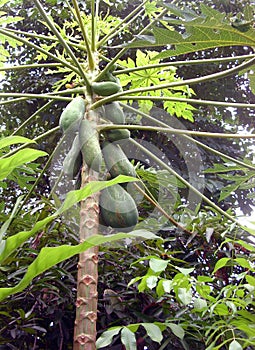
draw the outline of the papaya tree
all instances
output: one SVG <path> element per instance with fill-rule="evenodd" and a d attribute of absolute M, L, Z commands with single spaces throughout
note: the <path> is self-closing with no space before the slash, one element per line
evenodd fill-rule
<path fill-rule="evenodd" d="M 124 19 L 112 15 L 109 1 L 92 1 L 87 5 L 74 0 L 65 2 L 65 9 L 69 15 L 68 21 L 59 21 L 48 13 L 45 5 L 38 0 L 34 1 L 39 20 L 45 27 L 45 33 L 15 29 L 15 23 L 21 21 L 21 17 L 10 17 L 3 9 L 7 1 L 2 0 L 0 40 L 15 50 L 23 47 L 36 53 L 33 64 L 5 65 L 9 52 L 2 48 L 1 71 L 43 69 L 56 78 L 52 91 L 0 93 L 2 107 L 39 99 L 44 104 L 8 135 L 1 139 L 0 180 L 4 189 L 10 180 L 22 186 L 20 178 L 26 174 L 31 175 L 23 187 L 24 194 L 19 196 L 1 228 L 1 263 L 3 268 L 16 260 L 15 252 L 35 237 L 39 239 L 61 218 L 77 240 L 77 245 L 67 240 L 61 244 L 42 248 L 17 285 L 0 288 L 0 299 L 3 300 L 26 289 L 34 278 L 78 253 L 76 313 L 74 329 L 73 349 L 94 349 L 109 346 L 116 335 L 120 334 L 122 344 L 128 349 L 137 349 L 135 334 L 141 325 L 150 339 L 159 344 L 162 340 L 162 333 L 168 329 L 182 341 L 190 331 L 177 321 L 145 322 L 116 327 L 107 331 L 97 340 L 96 326 L 98 305 L 98 252 L 104 245 L 123 240 L 127 244 L 135 240 L 158 240 L 163 247 L 162 229 L 169 224 L 192 236 L 198 228 L 194 221 L 190 220 L 191 212 L 201 215 L 205 210 L 228 227 L 221 233 L 227 243 L 249 251 L 254 251 L 251 236 L 255 234 L 253 229 L 242 226 L 231 210 L 225 211 L 216 203 L 204 195 L 205 173 L 219 173 L 229 181 L 229 185 L 221 189 L 219 202 L 241 187 L 253 192 L 255 167 L 251 161 L 235 158 L 206 145 L 200 138 L 252 139 L 255 135 L 248 133 L 211 133 L 206 131 L 188 130 L 182 125 L 181 118 L 194 122 L 194 112 L 197 106 L 222 106 L 232 108 L 255 108 L 252 103 L 203 100 L 196 96 L 192 87 L 201 82 L 206 83 L 237 74 L 248 74 L 253 79 L 254 54 L 235 57 L 236 66 L 191 79 L 182 79 L 176 75 L 177 67 L 185 65 L 205 65 L 210 61 L 219 66 L 223 62 L 232 62 L 234 57 L 178 61 L 178 56 L 217 47 L 236 46 L 254 47 L 253 6 L 247 6 L 242 17 L 230 17 L 202 4 L 199 13 L 169 4 L 143 0 Z M 176 299 L 187 306 L 193 303 L 195 312 L 211 312 L 218 316 L 225 315 L 226 309 L 220 301 L 221 293 L 213 297 L 205 284 L 210 280 L 189 276 L 195 269 L 178 266 L 173 285 L 167 274 L 168 261 L 148 256 L 143 261 L 150 259 L 148 272 L 131 280 L 130 285 L 137 283 L 139 291 L 156 288 L 159 297 L 173 290 Z M 215 317 L 215 332 L 210 328 L 207 349 L 216 349 L 227 344 L 232 349 L 242 349 L 255 343 L 250 329 L 241 322 L 248 316 L 239 312 L 237 321 L 219 333 L 220 324 Z M 186 164 L 188 177 L 186 178 L 171 166 L 171 162 L 158 146 L 136 137 L 136 131 L 151 132 L 166 138 L 167 142 L 173 143 Z M 40 134 L 32 139 L 22 136 L 23 131 L 54 104 L 66 104 L 58 116 L 58 126 Z M 254 287 L 253 266 L 238 257 L 223 257 L 215 264 L 212 274 L 227 266 L 239 265 L 247 271 L 242 283 L 248 287 L 240 292 L 247 301 L 239 306 L 243 310 L 252 305 L 251 294 Z M 37 198 L 36 188 L 48 172 L 51 190 L 46 201 L 39 201 L 36 220 L 31 219 L 29 227 L 20 227 L 21 213 L 34 211 L 33 201 Z M 199 149 L 204 149 L 218 157 L 219 163 L 205 171 Z M 41 149 L 43 140 L 60 131 L 63 135 L 50 154 Z M 186 190 L 185 207 L 182 220 L 178 212 L 182 204 L 179 192 L 182 188 Z M 108 290 L 105 295 L 113 304 L 120 303 L 115 293 Z M 139 18 L 143 19 L 144 26 L 133 33 L 133 26 Z M 133 38 L 115 46 L 115 38 L 125 38 L 127 32 Z M 227 299 L 229 309 L 235 310 L 235 306 Z M 210 237 L 210 229 L 200 230 Z M 159 279 L 162 272 L 166 272 L 165 278 Z M 114 55 L 108 55 L 109 50 L 114 50 Z"/>

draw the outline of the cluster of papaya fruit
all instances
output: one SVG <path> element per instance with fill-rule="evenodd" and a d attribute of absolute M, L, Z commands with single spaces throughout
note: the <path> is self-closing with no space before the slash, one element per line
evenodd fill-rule
<path fill-rule="evenodd" d="M 74 135 L 72 146 L 64 160 L 63 167 L 63 171 L 68 177 L 75 178 L 79 174 L 83 162 L 90 168 L 100 173 L 101 166 L 103 162 L 108 173 L 113 179 L 119 175 L 136 176 L 135 170 L 120 146 L 120 141 L 130 137 L 130 133 L 128 129 L 115 129 L 105 130 L 99 137 L 95 120 L 92 115 L 94 112 L 90 110 L 86 112 L 86 102 L 82 97 L 78 96 L 73 99 L 67 106 L 60 116 L 59 124 L 64 134 Z M 132 227 L 138 223 L 138 211 L 134 200 L 131 195 L 127 192 L 124 185 L 116 184 L 101 191 L 99 204 L 100 206 L 100 219 L 103 224 L 115 228 L 127 228 Z M 103 119 L 119 125 L 125 124 L 125 115 L 117 101 L 102 106 L 100 115 Z M 113 81 L 94 82 L 91 87 L 94 94 L 101 96 L 108 96 L 117 92 L 121 89 L 120 85 Z"/>

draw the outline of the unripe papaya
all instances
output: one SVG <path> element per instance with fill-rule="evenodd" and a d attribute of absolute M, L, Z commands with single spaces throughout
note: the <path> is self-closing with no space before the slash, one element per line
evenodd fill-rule
<path fill-rule="evenodd" d="M 119 175 L 124 175 L 136 177 L 136 173 L 134 168 L 119 145 L 105 141 L 102 145 L 102 150 L 106 166 L 109 172 L 113 178 Z"/>
<path fill-rule="evenodd" d="M 103 113 L 103 117 L 115 124 L 124 124 L 125 122 L 125 116 L 123 111 L 120 106 L 118 102 L 114 101 L 114 102 L 104 105 Z"/>
<path fill-rule="evenodd" d="M 79 125 L 85 113 L 86 104 L 84 99 L 80 96 L 78 96 L 73 99 L 66 107 L 63 111 L 60 117 L 59 121 L 59 125 L 65 134 L 67 131 L 71 131 L 75 132 L 79 130 Z"/>
<path fill-rule="evenodd" d="M 105 82 L 93 82 L 91 86 L 94 93 L 101 96 L 109 96 L 118 92 L 121 90 L 121 86 L 115 82 L 107 81 L 103 81 Z"/>
<path fill-rule="evenodd" d="M 127 129 L 111 129 L 113 130 L 108 130 L 104 132 L 106 139 L 112 142 L 122 140 L 122 139 L 126 139 L 130 137 L 130 131 Z"/>
<path fill-rule="evenodd" d="M 80 149 L 80 144 L 79 137 L 77 134 L 73 142 L 72 146 L 70 150 L 66 156 L 63 163 L 63 171 L 67 176 L 71 178 L 75 178 L 79 171 L 82 165 L 82 155 Z"/>
<path fill-rule="evenodd" d="M 102 163 L 102 155 L 100 146 L 98 138 L 98 134 L 97 130 L 93 127 L 93 123 L 88 120 L 84 119 L 81 122 L 79 132 L 79 137 L 81 150 L 83 158 L 88 167 L 96 171 L 99 171 Z"/>
<path fill-rule="evenodd" d="M 137 224 L 138 220 L 138 213 L 136 205 L 133 199 L 128 192 L 127 192 L 118 184 L 105 188 L 101 193 L 99 202 L 100 208 L 100 214 L 105 224 L 114 228 L 126 228 L 131 227 Z"/>

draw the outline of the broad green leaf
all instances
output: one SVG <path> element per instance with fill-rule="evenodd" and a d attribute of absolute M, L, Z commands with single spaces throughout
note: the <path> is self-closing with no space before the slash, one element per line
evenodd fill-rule
<path fill-rule="evenodd" d="M 68 192 L 68 193 L 64 202 L 57 212 L 56 215 L 62 214 L 62 213 L 70 208 L 75 204 L 79 202 L 91 194 L 94 193 L 98 192 L 107 187 L 114 185 L 114 184 L 121 183 L 137 181 L 137 179 L 129 176 L 120 175 L 115 178 L 108 181 L 93 181 L 89 183 L 83 188 L 81 189 Z"/>
<path fill-rule="evenodd" d="M 196 298 L 194 301 L 194 309 L 197 310 L 202 311 L 206 309 L 207 308 L 207 304 L 206 300 L 200 298 Z"/>
<path fill-rule="evenodd" d="M 246 280 L 250 285 L 255 287 L 255 277 L 254 277 L 250 275 L 246 275 L 245 278 Z"/>
<path fill-rule="evenodd" d="M 228 238 L 226 238 L 226 242 L 230 242 L 235 243 L 233 244 L 239 245 L 249 251 L 254 252 L 255 252 L 255 247 L 253 245 L 246 242 L 242 240 L 236 240 L 233 242 L 233 240 Z"/>
<path fill-rule="evenodd" d="M 43 151 L 36 150 L 28 148 L 21 150 L 14 154 L 6 158 L 4 158 L 0 159 L 0 180 L 2 180 L 6 178 L 14 169 L 26 163 L 31 162 L 40 157 L 47 156 L 47 153 Z"/>
<path fill-rule="evenodd" d="M 0 149 L 1 149 L 8 146 L 15 144 L 22 143 L 22 144 L 29 143 L 34 143 L 36 142 L 32 140 L 25 137 L 19 136 L 10 136 L 0 139 Z"/>
<path fill-rule="evenodd" d="M 29 285 L 33 278 L 57 264 L 94 246 L 98 246 L 102 244 L 112 242 L 134 236 L 138 238 L 139 234 L 135 232 L 134 235 L 127 233 L 119 233 L 111 235 L 106 236 L 96 235 L 90 237 L 82 243 L 75 246 L 66 245 L 62 245 L 58 247 L 48 247 L 42 248 L 37 257 L 33 262 L 28 268 L 26 273 L 22 279 L 19 284 L 13 287 L 5 288 L 0 288 L 0 301 L 8 296 L 21 291 Z"/>
<path fill-rule="evenodd" d="M 165 293 L 163 286 L 163 280 L 159 280 L 159 281 L 156 288 L 156 292 L 158 297 L 160 297 L 164 295 Z"/>
<path fill-rule="evenodd" d="M 196 268 L 186 268 L 174 267 L 184 275 L 186 276 L 193 272 L 195 269 Z"/>
<path fill-rule="evenodd" d="M 0 231 L 0 242 L 1 242 L 3 237 L 9 226 L 14 217 L 17 210 L 21 201 L 22 201 L 23 197 L 24 196 L 21 196 L 17 198 L 15 205 L 10 215 L 9 216 L 8 220 L 4 221 L 6 222 L 1 226 Z M 1 249 L 1 245 L 0 247 Z"/>
<path fill-rule="evenodd" d="M 90 195 L 97 192 L 102 189 L 112 185 L 116 183 L 127 182 L 134 178 L 121 175 L 112 180 L 106 181 L 99 181 L 91 182 L 82 189 L 80 190 L 70 192 L 71 194 L 67 196 L 63 204 L 56 213 L 36 223 L 32 230 L 27 231 L 23 231 L 16 234 L 7 238 L 7 240 L 3 240 L 0 244 L 0 262 L 5 259 L 22 244 L 31 237 L 37 232 L 43 228 L 66 210 L 67 210 L 73 205 L 84 199 Z M 145 236 L 149 239 L 154 239 L 151 237 L 157 237 L 148 231 L 138 230 L 136 232 L 140 232 L 141 236 L 143 231 L 143 236 Z M 76 196 L 76 192 L 78 193 Z"/>
<path fill-rule="evenodd" d="M 163 338 L 162 333 L 159 327 L 156 325 L 152 323 L 142 323 L 142 325 L 145 329 L 148 336 L 154 341 L 159 343 L 161 342 Z"/>
<path fill-rule="evenodd" d="M 255 236 L 255 229 L 250 227 L 244 226 L 243 225 L 239 227 L 243 228 L 242 229 L 248 232 L 252 235 Z"/>
<path fill-rule="evenodd" d="M 170 293 L 171 290 L 173 286 L 173 282 L 170 280 L 164 280 L 162 284 L 164 289 L 165 293 Z"/>
<path fill-rule="evenodd" d="M 184 330 L 183 329 L 180 325 L 177 325 L 173 323 L 166 323 L 167 327 L 169 327 L 175 336 L 176 335 L 179 339 L 183 339 L 185 334 Z"/>
<path fill-rule="evenodd" d="M 239 265 L 242 267 L 246 268 L 251 269 L 251 265 L 249 261 L 248 262 L 247 258 L 236 258 L 235 260 L 238 264 Z"/>
<path fill-rule="evenodd" d="M 191 303 L 192 299 L 192 293 L 191 289 L 183 288 L 178 288 L 178 297 L 183 304 L 185 305 L 189 305 Z"/>
<path fill-rule="evenodd" d="M 108 330 L 104 332 L 103 333 L 98 339 L 96 342 L 96 348 L 99 349 L 106 346 L 110 345 L 112 341 L 114 336 L 118 334 L 122 328 L 123 327 L 115 327 L 113 328 Z"/>
<path fill-rule="evenodd" d="M 135 334 L 126 327 L 123 327 L 121 331 L 121 341 L 123 345 L 125 345 L 126 350 L 136 350 L 137 348 L 136 343 L 136 339 Z"/>
<path fill-rule="evenodd" d="M 249 337 L 254 337 L 254 321 L 249 322 L 247 319 L 239 318 L 233 318 L 230 323 L 232 325 L 239 330 L 243 332 Z"/>
<path fill-rule="evenodd" d="M 9 2 L 9 0 L 8 0 L 0 0 L 0 7 L 5 6 L 3 5 Z"/>
<path fill-rule="evenodd" d="M 146 284 L 149 289 L 151 289 L 155 288 L 157 284 L 158 278 L 157 276 L 150 276 L 146 278 Z"/>
<path fill-rule="evenodd" d="M 155 272 L 160 272 L 165 271 L 166 268 L 168 264 L 168 261 L 165 260 L 152 258 L 149 262 L 149 265 L 151 269 Z"/>
<path fill-rule="evenodd" d="M 168 57 L 181 55 L 197 51 L 204 50 L 216 47 L 233 46 L 248 46 L 253 47 L 255 44 L 255 31 L 251 26 L 245 33 L 233 27 L 229 20 L 225 19 L 225 14 L 217 11 L 212 8 L 202 4 L 200 5 L 201 11 L 201 15 L 193 14 L 189 11 L 189 15 L 187 17 L 187 9 L 181 10 L 170 4 L 163 4 L 173 13 L 175 10 L 175 14 L 181 19 L 169 19 L 169 23 L 183 26 L 186 30 L 182 34 L 176 31 L 161 28 L 154 26 L 152 29 L 152 35 L 146 35 L 138 36 L 138 40 L 134 41 L 127 46 L 130 47 L 160 47 L 168 45 L 172 48 L 168 50 L 161 50 L 163 51 L 154 58 L 157 59 L 163 59 Z"/>
<path fill-rule="evenodd" d="M 212 272 L 213 274 L 218 270 L 227 265 L 227 263 L 232 259 L 225 257 L 223 258 L 222 258 L 216 262 L 213 272 Z"/>
<path fill-rule="evenodd" d="M 135 324 L 130 324 L 127 326 L 130 331 L 134 333 L 137 332 L 138 329 L 140 325 L 139 323 Z"/>
<path fill-rule="evenodd" d="M 229 350 L 242 350 L 243 348 L 240 343 L 235 340 L 234 340 L 230 343 L 229 348 Z"/>
<path fill-rule="evenodd" d="M 52 215 L 36 223 L 33 228 L 29 231 L 22 231 L 14 235 L 9 237 L 5 240 L 0 241 L 0 262 L 4 261 L 9 255 L 13 252 L 23 243 L 37 232 L 42 229 L 49 223 L 55 219 L 57 217 L 54 215 Z"/>
<path fill-rule="evenodd" d="M 227 306 L 225 305 L 227 304 L 219 303 L 214 305 L 213 305 L 211 309 L 211 313 L 214 314 L 221 316 L 225 316 L 229 315 L 229 311 Z"/>

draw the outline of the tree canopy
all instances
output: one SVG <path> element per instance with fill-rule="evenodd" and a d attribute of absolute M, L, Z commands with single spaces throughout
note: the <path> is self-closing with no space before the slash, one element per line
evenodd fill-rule
<path fill-rule="evenodd" d="M 77 255 L 99 245 L 97 290 L 98 294 L 97 349 L 204 349 L 252 349 L 254 345 L 254 229 L 238 221 L 238 215 L 251 215 L 254 203 L 254 89 L 254 5 L 249 1 L 210 2 L 194 2 L 120 1 L 81 2 L 77 1 L 2 1 L 0 36 L 1 43 L 0 72 L 4 74 L 1 82 L 0 105 L 1 121 L 0 156 L 1 213 L 0 244 L 0 321 L 0 349 L 72 349 L 77 301 Z M 137 179 L 125 176 L 114 177 L 104 162 L 97 178 L 86 184 L 83 169 L 73 178 L 63 174 L 63 162 L 73 142 L 74 134 L 63 135 L 59 127 L 61 113 L 77 94 L 86 102 L 86 113 L 94 113 L 97 133 L 101 149 L 112 131 L 130 130 L 130 138 L 116 142 L 134 168 Z M 135 200 L 140 220 L 134 228 L 115 229 L 100 219 L 97 234 L 81 239 L 82 216 L 90 197 L 118 184 Z M 125 125 L 116 126 L 107 120 L 106 108 L 115 101 L 125 116 Z M 93 85 L 112 82 L 122 87 L 115 93 L 94 93 Z"/>

